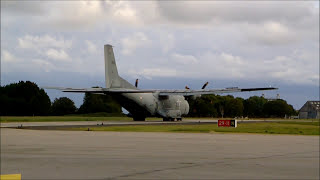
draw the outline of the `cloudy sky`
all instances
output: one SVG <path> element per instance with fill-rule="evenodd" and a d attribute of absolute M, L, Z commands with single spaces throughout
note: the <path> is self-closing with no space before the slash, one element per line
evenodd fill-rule
<path fill-rule="evenodd" d="M 104 75 L 103 44 L 113 44 L 120 75 L 134 84 L 136 78 L 140 78 L 139 87 L 144 88 L 182 89 L 186 85 L 192 88 L 200 88 L 204 82 L 209 81 L 209 88 L 240 87 L 255 87 L 276 86 L 280 90 L 271 92 L 259 92 L 233 95 L 245 97 L 264 94 L 272 99 L 277 94 L 298 109 L 308 100 L 319 100 L 319 1 L 255 1 L 251 2 L 243 1 L 205 1 L 201 2 L 193 1 L 158 2 L 154 1 L 137 1 L 131 2 L 103 1 L 14 1 L 1 1 L 1 84 L 3 85 L 21 80 L 30 80 L 35 82 L 40 86 L 55 86 L 78 87 L 104 86 Z M 51 99 L 61 96 L 67 96 L 73 99 L 79 107 L 82 102 L 82 95 L 62 93 L 51 90 L 48 93 Z"/>

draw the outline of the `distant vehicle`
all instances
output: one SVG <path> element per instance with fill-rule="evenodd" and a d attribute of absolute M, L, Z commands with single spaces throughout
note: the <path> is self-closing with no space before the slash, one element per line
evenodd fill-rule
<path fill-rule="evenodd" d="M 189 105 L 186 98 L 193 98 L 198 97 L 204 94 L 216 94 L 238 92 L 272 90 L 278 89 L 273 87 L 255 88 L 249 88 L 241 89 L 236 87 L 221 89 L 205 89 L 208 83 L 205 83 L 202 88 L 198 90 L 192 90 L 187 87 L 183 89 L 170 90 L 166 89 L 162 90 L 158 89 L 142 90 L 137 88 L 138 84 L 137 80 L 134 86 L 119 76 L 114 55 L 113 49 L 111 45 L 104 45 L 105 67 L 105 74 L 106 88 L 79 88 L 81 89 L 73 88 L 47 87 L 47 88 L 61 90 L 64 92 L 91 93 L 98 94 L 108 94 L 114 97 L 120 104 L 124 108 L 132 115 L 134 121 L 144 121 L 146 117 L 162 117 L 164 121 L 175 121 L 173 120 L 181 121 L 183 115 L 187 115 L 189 111 Z"/>

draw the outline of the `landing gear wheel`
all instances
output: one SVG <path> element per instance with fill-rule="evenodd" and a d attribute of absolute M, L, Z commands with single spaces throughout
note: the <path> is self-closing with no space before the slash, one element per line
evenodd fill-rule
<path fill-rule="evenodd" d="M 145 117 L 133 117 L 133 120 L 136 121 L 145 121 Z"/>
<path fill-rule="evenodd" d="M 172 118 L 163 118 L 163 121 L 174 121 L 176 119 Z"/>
<path fill-rule="evenodd" d="M 168 118 L 163 118 L 163 121 L 170 121 L 170 119 Z"/>

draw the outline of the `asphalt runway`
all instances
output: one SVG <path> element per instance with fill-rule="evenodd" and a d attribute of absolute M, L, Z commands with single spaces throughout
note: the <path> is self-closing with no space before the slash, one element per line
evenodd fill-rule
<path fill-rule="evenodd" d="M 1 128 L 1 174 L 21 174 L 23 179 L 319 179 L 319 136 L 270 135 L 244 134 L 170 133 L 101 132 L 87 131 L 58 131 L 30 130 L 6 128 Z"/>

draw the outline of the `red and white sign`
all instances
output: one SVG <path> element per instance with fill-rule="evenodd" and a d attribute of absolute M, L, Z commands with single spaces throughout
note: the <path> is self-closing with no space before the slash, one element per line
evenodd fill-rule
<path fill-rule="evenodd" d="M 237 121 L 235 120 L 218 120 L 218 127 L 237 127 Z"/>

